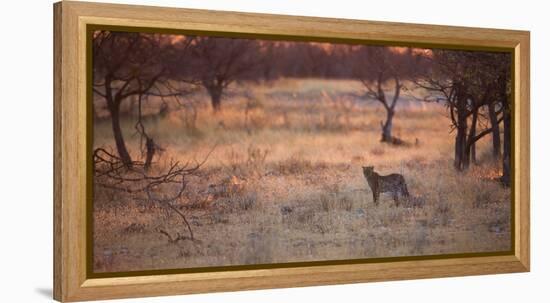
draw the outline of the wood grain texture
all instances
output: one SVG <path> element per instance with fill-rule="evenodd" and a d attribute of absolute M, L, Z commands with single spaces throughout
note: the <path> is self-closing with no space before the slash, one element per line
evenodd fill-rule
<path fill-rule="evenodd" d="M 518 272 L 530 271 L 529 248 L 529 79 L 529 32 L 521 31 L 456 27 L 288 16 L 119 5 L 63 1 L 54 5 L 54 298 L 59 301 L 70 301 L 222 291 L 331 284 Z M 503 256 L 342 265 L 233 271 L 93 279 L 86 279 L 86 53 L 86 24 L 94 24 L 262 35 L 287 36 L 332 39 L 350 39 L 383 43 L 425 45 L 443 45 L 447 47 L 489 49 L 503 48 L 513 50 L 515 58 L 514 77 L 514 156 L 515 254 Z"/>
<path fill-rule="evenodd" d="M 530 94 L 530 36 L 527 31 L 521 38 L 518 44 L 515 48 L 515 93 L 514 100 L 516 100 L 514 110 L 515 110 L 514 133 L 515 137 L 514 154 L 516 167 L 514 180 L 515 190 L 514 202 L 516 211 L 515 215 L 516 219 L 516 255 L 528 272 L 530 268 L 530 169 Z"/>
<path fill-rule="evenodd" d="M 54 282 L 53 293 L 54 298 L 59 300 L 63 292 L 62 283 L 61 283 L 63 275 L 62 269 L 63 267 L 61 263 L 63 258 L 62 248 L 62 202 L 61 198 L 62 186 L 60 170 L 62 166 L 61 155 L 61 143 L 62 131 L 60 118 L 62 109 L 61 95 L 62 71 L 61 72 L 62 62 L 61 60 L 62 56 L 62 36 L 61 32 L 62 24 L 62 5 L 58 3 L 54 5 L 54 31 L 53 35 L 54 39 L 54 60 L 53 64 L 54 72 L 54 87 L 53 91 L 54 105 L 53 111 L 54 119 L 54 160 L 54 186 L 53 190 L 54 210 L 54 226 L 53 239 L 54 243 L 53 278 Z"/>

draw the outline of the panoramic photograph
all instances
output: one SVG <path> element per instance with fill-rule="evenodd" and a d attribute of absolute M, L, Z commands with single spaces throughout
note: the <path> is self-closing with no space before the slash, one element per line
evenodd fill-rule
<path fill-rule="evenodd" d="M 91 35 L 92 72 L 91 93 L 92 144 L 90 154 L 93 170 L 92 215 L 92 273 L 103 273 L 363 259 L 509 252 L 512 248 L 511 156 L 512 56 L 507 52 L 410 47 L 383 45 L 239 38 L 98 30 Z"/>

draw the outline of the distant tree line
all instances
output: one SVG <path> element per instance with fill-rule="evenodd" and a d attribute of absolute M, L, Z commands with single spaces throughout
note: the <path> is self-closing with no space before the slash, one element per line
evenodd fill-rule
<path fill-rule="evenodd" d="M 293 42 L 213 37 L 98 31 L 93 34 L 93 87 L 94 95 L 104 100 L 111 119 L 112 129 L 118 155 L 127 166 L 134 163 L 127 148 L 120 124 L 121 108 L 124 103 L 133 102 L 138 112 L 135 127 L 141 138 L 141 147 L 148 168 L 158 147 L 147 131 L 142 121 L 142 106 L 149 96 L 160 98 L 165 102 L 185 103 L 185 97 L 197 87 L 203 87 L 210 97 L 212 111 L 219 112 L 222 108 L 225 88 L 237 81 L 268 81 L 282 77 L 308 78 L 355 79 L 363 84 L 365 97 L 380 103 L 386 111 L 385 119 L 381 124 L 381 142 L 400 143 L 400 139 L 392 136 L 393 120 L 406 82 L 433 93 L 433 98 L 425 98 L 418 102 L 442 102 L 447 106 L 451 128 L 455 135 L 454 167 L 461 172 L 477 161 L 476 142 L 488 135 L 492 136 L 492 154 L 495 159 L 502 159 L 503 174 L 501 179 L 506 186 L 510 184 L 511 119 L 511 57 L 509 53 L 471 51 L 439 50 L 420 50 L 412 48 L 303 42 Z M 501 130 L 504 134 L 501 141 Z"/>

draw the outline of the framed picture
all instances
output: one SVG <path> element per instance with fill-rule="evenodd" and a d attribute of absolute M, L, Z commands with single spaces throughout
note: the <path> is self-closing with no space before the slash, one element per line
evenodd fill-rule
<path fill-rule="evenodd" d="M 423 278 L 529 271 L 529 32 L 520 31 L 257 14 L 73 2 L 61 2 L 54 4 L 54 107 L 55 133 L 54 298 L 60 301 L 70 301 Z"/>

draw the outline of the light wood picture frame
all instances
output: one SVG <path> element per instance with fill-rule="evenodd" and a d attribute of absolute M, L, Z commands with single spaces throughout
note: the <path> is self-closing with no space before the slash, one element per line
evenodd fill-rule
<path fill-rule="evenodd" d="M 526 272 L 530 271 L 530 237 L 529 106 L 530 33 L 525 31 L 382 22 L 202 10 L 63 1 L 54 4 L 54 286 L 53 291 L 54 299 L 63 302 L 258 289 L 458 276 Z M 512 53 L 512 161 L 511 196 L 512 202 L 511 225 L 512 249 L 509 253 L 478 255 L 425 256 L 392 260 L 374 259 L 367 262 L 342 262 L 259 267 L 245 267 L 234 270 L 223 269 L 185 272 L 174 272 L 95 276 L 90 274 L 90 209 L 88 201 L 91 188 L 90 175 L 90 130 L 93 126 L 88 101 L 91 72 L 88 63 L 91 54 L 89 46 L 90 28 L 98 25 L 106 27 L 135 28 L 145 31 L 162 29 L 166 32 L 220 33 L 234 37 L 280 37 L 316 41 L 348 41 L 381 45 L 426 47 L 474 50 L 502 50 Z"/>

